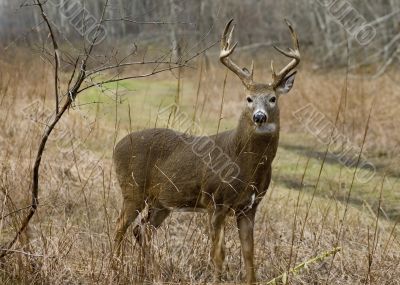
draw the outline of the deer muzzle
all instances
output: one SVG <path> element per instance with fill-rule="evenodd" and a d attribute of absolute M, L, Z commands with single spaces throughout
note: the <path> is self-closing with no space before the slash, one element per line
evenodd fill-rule
<path fill-rule="evenodd" d="M 260 126 L 265 123 L 266 123 L 267 119 L 267 114 L 262 111 L 256 111 L 253 115 L 253 120 L 256 125 Z"/>

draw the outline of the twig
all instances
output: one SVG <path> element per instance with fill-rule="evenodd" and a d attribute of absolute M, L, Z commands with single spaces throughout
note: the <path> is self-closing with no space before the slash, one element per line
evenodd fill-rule
<path fill-rule="evenodd" d="M 124 21 L 136 24 L 141 24 L 160 25 L 170 25 L 175 24 L 190 25 L 194 25 L 194 23 L 188 22 L 181 22 L 163 21 L 139 21 L 131 19 L 124 17 L 120 17 L 122 18 L 110 19 L 105 19 L 104 22 L 115 21 Z"/>
<path fill-rule="evenodd" d="M 165 176 L 169 182 L 173 185 L 177 192 L 181 192 L 180 191 L 179 189 L 169 177 L 156 165 L 155 164 L 155 168 L 157 168 L 163 176 Z"/>
<path fill-rule="evenodd" d="M 9 216 L 10 216 L 19 212 L 27 209 L 31 207 L 31 205 L 21 208 L 18 209 L 10 212 L 6 214 L 5 215 L 0 217 L 0 220 L 4 219 Z"/>
<path fill-rule="evenodd" d="M 45 255 L 39 254 L 31 254 L 31 253 L 19 250 L 13 250 L 10 249 L 6 251 L 17 253 L 18 253 L 29 256 L 34 257 L 42 257 Z M 0 249 L 2 251 L 6 250 L 5 249 Z"/>
<path fill-rule="evenodd" d="M 98 83 L 94 83 L 83 88 L 78 91 L 78 94 L 86 90 L 96 86 L 100 86 L 105 84 L 110 83 L 122 81 L 130 79 L 143 78 L 147 77 L 166 71 L 168 71 L 181 67 L 180 65 L 176 66 L 162 69 L 155 71 L 149 72 L 149 73 L 132 76 L 123 77 L 106 80 Z"/>
<path fill-rule="evenodd" d="M 300 264 L 286 272 L 271 280 L 266 283 L 268 285 L 273 285 L 278 284 L 276 283 L 280 281 L 284 284 L 286 284 L 287 280 L 289 274 L 292 274 L 297 275 L 301 270 L 306 269 L 311 265 L 322 261 L 328 257 L 329 257 L 338 253 L 342 249 L 339 247 L 335 247 L 335 248 L 329 251 L 325 252 L 320 255 L 306 261 Z"/>
<path fill-rule="evenodd" d="M 223 83 L 222 96 L 220 105 L 219 116 L 217 127 L 216 137 L 215 140 L 217 140 L 220 128 L 220 124 L 223 118 L 222 116 L 223 110 L 224 101 L 226 88 L 226 84 L 228 75 L 228 69 L 225 74 Z"/>
<path fill-rule="evenodd" d="M 97 69 L 91 70 L 93 71 L 88 71 L 87 76 L 90 76 L 100 72 L 112 69 L 134 65 L 138 65 L 155 64 L 171 64 L 176 65 L 180 63 L 169 62 L 171 61 L 165 61 L 153 60 L 151 61 L 138 61 L 123 63 L 119 63 L 114 65 L 106 66 Z"/>

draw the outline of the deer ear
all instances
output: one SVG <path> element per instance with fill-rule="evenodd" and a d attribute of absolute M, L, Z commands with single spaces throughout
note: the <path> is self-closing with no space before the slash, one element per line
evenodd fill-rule
<path fill-rule="evenodd" d="M 296 71 L 291 74 L 285 77 L 281 82 L 275 89 L 276 93 L 279 95 L 288 93 L 291 89 L 293 87 L 296 73 Z"/>

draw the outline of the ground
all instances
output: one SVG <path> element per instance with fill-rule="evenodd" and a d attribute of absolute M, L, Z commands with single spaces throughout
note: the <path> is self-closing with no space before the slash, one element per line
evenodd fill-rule
<path fill-rule="evenodd" d="M 132 80 L 93 89 L 80 95 L 53 134 L 45 153 L 40 173 L 40 207 L 26 234 L 13 250 L 19 251 L 0 266 L 0 282 L 5 284 L 46 283 L 95 283 L 108 284 L 113 280 L 121 284 L 145 282 L 163 284 L 187 283 L 192 284 L 212 282 L 205 214 L 173 213 L 158 231 L 152 242 L 141 251 L 129 231 L 124 247 L 124 255 L 117 275 L 111 271 L 110 260 L 113 232 L 121 201 L 119 186 L 116 182 L 111 160 L 113 144 L 130 131 L 157 126 L 165 126 L 169 121 L 159 112 L 174 102 L 178 104 L 180 112 L 187 114 L 198 127 L 194 131 L 209 134 L 234 127 L 244 101 L 238 80 L 229 74 L 224 93 L 223 72 L 214 66 L 200 76 L 195 72 L 183 74 L 178 92 L 176 75 L 166 74 L 143 80 Z M 257 213 L 255 252 L 258 279 L 265 282 L 304 262 L 339 247 L 340 251 L 308 265 L 306 269 L 288 276 L 291 284 L 398 284 L 400 279 L 400 247 L 397 224 L 400 215 L 398 181 L 400 174 L 395 158 L 398 139 L 387 120 L 392 111 L 378 112 L 383 104 L 375 108 L 365 140 L 363 140 L 372 99 L 368 95 L 376 85 L 387 88 L 385 77 L 369 83 L 354 81 L 348 84 L 348 92 L 343 92 L 343 73 L 340 69 L 329 75 L 330 81 L 315 87 L 313 83 L 325 77 L 308 70 L 298 76 L 293 94 L 281 98 L 282 126 L 280 145 L 273 167 L 273 182 Z M 8 241 L 20 221 L 30 200 L 29 187 L 32 163 L 43 126 L 54 105 L 50 84 L 42 86 L 36 82 L 44 82 L 50 74 L 26 76 L 29 72 L 25 66 L 3 75 L 0 88 L 1 200 L 0 243 Z M 356 179 L 361 170 L 353 165 L 343 165 L 337 158 L 337 154 L 330 151 L 293 116 L 294 112 L 311 101 L 332 123 L 335 119 L 341 97 L 346 104 L 340 112 L 337 126 L 356 146 L 363 146 L 368 160 L 376 166 L 376 174 L 367 182 Z M 234 219 L 229 219 L 227 226 L 226 279 L 228 283 L 241 283 L 244 273 L 240 255 L 240 248 Z M 395 96 L 395 89 L 387 89 L 385 95 L 388 100 Z"/>

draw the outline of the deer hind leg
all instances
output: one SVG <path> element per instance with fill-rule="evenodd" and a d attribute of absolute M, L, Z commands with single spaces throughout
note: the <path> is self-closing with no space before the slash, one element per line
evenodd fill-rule
<path fill-rule="evenodd" d="M 221 281 L 222 275 L 223 264 L 225 257 L 225 240 L 224 242 L 225 234 L 225 230 L 224 225 L 227 212 L 225 209 L 213 209 L 209 214 L 210 240 L 211 238 L 211 250 L 210 254 L 214 267 L 214 281 L 217 282 Z"/>
<path fill-rule="evenodd" d="M 121 244 L 124 236 L 128 228 L 132 222 L 136 219 L 140 212 L 144 209 L 145 205 L 144 200 L 140 197 L 135 197 L 135 195 L 130 195 L 130 197 L 123 196 L 124 198 L 121 212 L 117 220 L 117 224 L 115 233 L 114 242 L 114 253 L 119 256 L 121 248 Z M 132 191 L 132 189 L 129 190 Z"/>
<path fill-rule="evenodd" d="M 155 206 L 151 206 L 149 210 L 149 212 L 146 219 L 142 220 L 140 224 L 136 225 L 134 232 L 135 237 L 141 246 L 142 244 L 143 246 L 144 240 L 143 233 L 141 229 L 141 224 L 145 224 L 149 223 L 152 228 L 149 234 L 151 234 L 151 231 L 157 229 L 167 217 L 170 213 L 170 210 L 159 205 Z"/>

